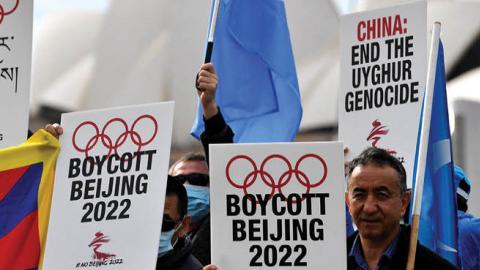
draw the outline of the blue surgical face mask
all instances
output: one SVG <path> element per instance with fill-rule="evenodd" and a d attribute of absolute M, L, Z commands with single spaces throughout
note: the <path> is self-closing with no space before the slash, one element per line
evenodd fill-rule
<path fill-rule="evenodd" d="M 173 236 L 175 232 L 175 229 L 172 229 L 172 230 L 161 232 L 160 241 L 158 252 L 158 257 L 160 257 L 164 255 L 168 252 L 173 249 L 173 247 L 171 243 Z"/>
<path fill-rule="evenodd" d="M 207 187 L 187 184 L 185 187 L 187 192 L 188 200 L 188 215 L 191 216 L 194 223 L 199 221 L 205 217 L 209 212 L 210 209 L 209 204 L 209 188 Z"/>

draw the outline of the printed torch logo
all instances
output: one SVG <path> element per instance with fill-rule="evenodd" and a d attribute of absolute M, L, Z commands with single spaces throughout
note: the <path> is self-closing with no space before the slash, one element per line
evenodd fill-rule
<path fill-rule="evenodd" d="M 382 125 L 382 123 L 377 119 L 372 122 L 372 124 L 373 128 L 367 138 L 367 141 L 371 141 L 371 146 L 374 147 L 378 147 L 377 143 L 381 140 L 382 136 L 387 135 L 389 132 L 389 128 L 388 130 L 386 125 Z M 386 149 L 389 154 L 395 155 L 397 152 L 393 150 Z"/>
<path fill-rule="evenodd" d="M 110 239 L 101 232 L 100 231 L 96 233 L 95 232 L 95 237 L 92 241 L 88 246 L 93 248 L 93 259 L 96 260 L 107 260 L 107 259 L 115 257 L 116 255 L 103 252 L 99 250 L 102 246 L 105 242 L 106 243 L 110 242 Z"/>

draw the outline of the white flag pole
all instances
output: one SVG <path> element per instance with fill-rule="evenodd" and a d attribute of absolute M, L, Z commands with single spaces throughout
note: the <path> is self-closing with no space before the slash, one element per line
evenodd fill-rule
<path fill-rule="evenodd" d="M 412 227 L 407 265 L 407 270 L 413 270 L 414 266 L 416 249 L 416 245 L 418 238 L 418 233 L 424 184 L 425 169 L 428 147 L 428 141 L 430 129 L 431 115 L 436 71 L 441 25 L 439 22 L 435 22 L 433 26 L 427 73 L 426 89 L 423 106 L 423 113 L 419 145 L 418 152 L 417 167 L 415 178 L 415 191 L 413 203 L 412 220 Z"/>
<path fill-rule="evenodd" d="M 213 10 L 212 17 L 210 23 L 208 37 L 207 46 L 205 54 L 205 58 L 204 63 L 210 63 L 213 49 L 215 31 L 219 5 L 220 0 L 213 0 Z"/>

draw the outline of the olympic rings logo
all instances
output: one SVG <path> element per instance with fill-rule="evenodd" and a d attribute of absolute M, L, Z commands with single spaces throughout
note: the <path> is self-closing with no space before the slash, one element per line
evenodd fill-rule
<path fill-rule="evenodd" d="M 78 152 L 85 153 L 85 157 L 89 158 L 89 152 L 100 142 L 108 151 L 107 156 L 114 154 L 119 155 L 118 150 L 126 141 L 129 136 L 131 141 L 137 148 L 137 153 L 143 147 L 151 143 L 156 137 L 158 130 L 158 124 L 155 118 L 151 115 L 144 114 L 140 116 L 135 120 L 130 129 L 125 120 L 118 118 L 114 118 L 108 121 L 100 131 L 99 127 L 93 121 L 85 121 L 78 125 L 74 131 L 72 138 L 72 145 Z M 150 121 L 153 128 L 153 134 L 148 138 L 144 138 L 135 130 L 140 121 Z M 123 131 L 118 137 L 114 138 L 110 137 L 107 133 L 114 123 L 119 123 L 123 130 Z M 79 147 L 78 136 L 82 139 L 82 134 L 88 133 L 89 126 L 94 132 L 93 136 L 86 140 L 86 144 Z"/>
<path fill-rule="evenodd" d="M 248 190 L 256 181 L 260 177 L 261 181 L 271 190 L 269 196 L 270 199 L 274 194 L 278 192 L 284 197 L 283 189 L 294 179 L 302 186 L 306 188 L 305 193 L 310 193 L 311 188 L 316 188 L 322 185 L 325 181 L 328 174 L 327 164 L 323 158 L 318 155 L 310 153 L 300 157 L 293 167 L 290 161 L 285 157 L 278 154 L 273 154 L 266 157 L 258 168 L 254 160 L 246 155 L 237 155 L 229 160 L 226 167 L 226 178 L 232 187 L 243 190 L 245 195 L 249 194 Z M 308 159 L 312 159 L 317 160 L 322 168 L 323 172 L 319 179 L 311 179 L 300 167 L 302 163 Z M 250 172 L 242 179 L 233 179 L 231 172 L 232 169 L 239 160 L 244 160 L 251 164 L 252 168 Z M 278 160 L 285 164 L 285 170 L 280 172 L 278 179 L 274 179 L 271 173 L 266 171 L 265 167 L 273 160 Z"/>
<path fill-rule="evenodd" d="M 8 11 L 5 11 L 5 9 L 1 3 L 0 6 L 0 24 L 2 23 L 5 17 L 6 16 L 11 14 L 18 8 L 19 2 L 21 0 L 16 0 L 15 3 L 14 7 Z"/>

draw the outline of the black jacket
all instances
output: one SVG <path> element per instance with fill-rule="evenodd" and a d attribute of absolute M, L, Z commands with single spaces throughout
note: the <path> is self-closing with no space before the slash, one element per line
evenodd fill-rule
<path fill-rule="evenodd" d="M 210 214 L 209 214 L 201 220 L 199 224 L 200 224 L 196 229 L 196 230 L 191 232 L 192 244 L 192 253 L 199 261 L 203 265 L 207 265 L 211 263 L 211 251 L 210 234 L 211 236 L 210 229 Z"/>
<path fill-rule="evenodd" d="M 230 127 L 226 123 L 219 109 L 218 110 L 218 114 L 212 117 L 208 120 L 204 119 L 205 126 L 205 130 L 201 135 L 201 141 L 205 152 L 207 163 L 209 160 L 209 144 L 228 143 L 233 143 L 233 138 L 234 134 Z M 193 240 L 193 247 L 192 254 L 204 265 L 210 264 L 211 262 L 210 224 L 210 215 L 207 215 L 200 223 L 196 230 L 191 233 L 191 236 Z"/>
<path fill-rule="evenodd" d="M 417 242 L 416 257 L 414 269 L 419 270 L 453 270 L 457 268 L 424 246 Z M 389 266 L 389 270 L 405 270 L 408 258 L 408 254 L 410 235 L 410 226 L 402 226 L 400 232 L 398 243 Z M 352 247 L 355 238 L 358 234 L 358 230 L 347 239 L 347 246 L 348 254 Z M 354 259 L 347 256 L 347 261 L 348 269 L 353 269 L 354 265 Z"/>
<path fill-rule="evenodd" d="M 209 144 L 233 143 L 234 134 L 230 127 L 227 125 L 219 108 L 218 109 L 218 114 L 217 114 L 209 119 L 208 120 L 204 119 L 205 126 L 205 130 L 200 136 L 207 160 L 209 163 Z"/>
<path fill-rule="evenodd" d="M 179 238 L 173 250 L 170 251 L 163 256 L 158 258 L 157 259 L 156 269 L 159 270 L 201 270 L 202 266 L 198 260 L 191 254 L 192 248 L 191 242 L 187 239 Z"/>

